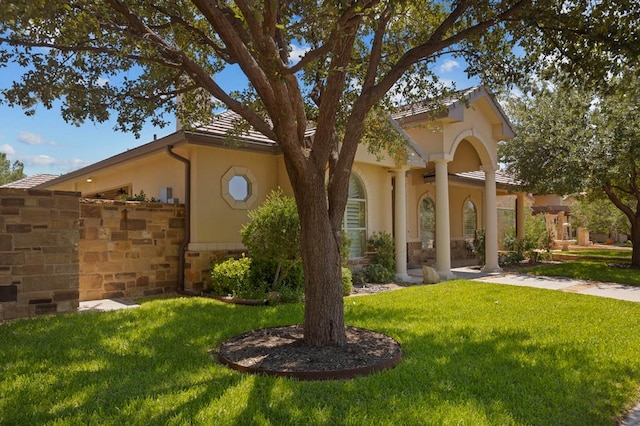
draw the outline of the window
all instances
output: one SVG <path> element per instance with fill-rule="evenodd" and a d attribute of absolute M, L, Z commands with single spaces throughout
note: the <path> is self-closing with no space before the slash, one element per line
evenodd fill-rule
<path fill-rule="evenodd" d="M 224 174 L 221 180 L 221 193 L 223 198 L 229 205 L 232 209 L 248 209 L 254 204 L 258 196 L 258 184 L 256 179 L 252 172 L 247 168 L 243 167 L 233 166 Z"/>
<path fill-rule="evenodd" d="M 363 257 L 366 247 L 366 196 L 362 182 L 358 177 L 352 174 L 349 181 L 349 191 L 343 226 L 346 234 L 350 242 L 349 253 L 350 258 Z"/>
<path fill-rule="evenodd" d="M 248 198 L 251 193 L 251 184 L 247 177 L 243 175 L 234 175 L 229 181 L 229 195 L 236 201 L 244 201 Z"/>
<path fill-rule="evenodd" d="M 464 238 L 468 240 L 473 240 L 475 236 L 475 232 L 477 228 L 477 213 L 475 204 L 469 200 L 464 203 L 463 210 L 463 228 Z"/>
<path fill-rule="evenodd" d="M 420 226 L 420 235 L 423 248 L 433 248 L 435 239 L 435 204 L 431 198 L 427 197 L 422 199 L 420 206 L 419 216 Z"/>

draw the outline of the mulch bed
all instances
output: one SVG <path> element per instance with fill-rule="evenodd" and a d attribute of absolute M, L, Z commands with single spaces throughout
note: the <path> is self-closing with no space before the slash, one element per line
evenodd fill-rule
<path fill-rule="evenodd" d="M 292 325 L 251 331 L 234 337 L 226 341 L 219 347 L 218 358 L 221 362 L 237 370 L 245 372 L 297 378 L 303 380 L 319 380 L 346 379 L 392 368 L 401 358 L 400 344 L 388 336 L 373 331 L 349 326 L 346 328 L 347 344 L 341 347 L 310 347 L 304 344 L 302 326 Z"/>

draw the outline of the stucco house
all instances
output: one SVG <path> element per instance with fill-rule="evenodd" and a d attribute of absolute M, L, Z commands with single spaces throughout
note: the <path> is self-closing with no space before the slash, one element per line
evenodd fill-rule
<path fill-rule="evenodd" d="M 508 195 L 515 200 L 518 234 L 523 235 L 524 221 L 523 194 L 512 194 L 513 182 L 498 172 L 497 142 L 513 138 L 514 131 L 500 105 L 485 87 L 474 87 L 463 92 L 463 101 L 452 101 L 444 113 L 429 121 L 426 109 L 418 107 L 409 108 L 390 119 L 408 142 L 407 154 L 400 164 L 388 157 L 379 158 L 368 153 L 366 147 L 360 147 L 353 167 L 344 227 L 351 240 L 350 256 L 355 259 L 365 255 L 367 237 L 376 232 L 388 232 L 394 236 L 397 255 L 397 276 L 406 279 L 408 267 L 432 262 L 442 279 L 452 278 L 452 260 L 466 257 L 476 229 L 484 229 L 486 233 L 486 270 L 498 271 L 498 219 L 497 198 Z M 179 129 L 167 136 L 41 184 L 37 188 L 81 192 L 83 197 L 115 198 L 142 192 L 164 202 L 185 203 L 184 288 L 197 290 L 202 286 L 213 258 L 224 256 L 243 250 L 240 233 L 241 226 L 247 221 L 247 212 L 261 204 L 270 191 L 279 187 L 292 194 L 281 151 L 275 142 L 254 130 L 233 139 L 229 136 L 234 117 L 233 113 L 221 113 L 212 124 L 193 130 Z"/>

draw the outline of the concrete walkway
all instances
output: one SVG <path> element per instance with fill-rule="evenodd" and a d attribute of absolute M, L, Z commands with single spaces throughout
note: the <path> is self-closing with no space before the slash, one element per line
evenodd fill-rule
<path fill-rule="evenodd" d="M 479 268 L 473 267 L 452 268 L 456 278 L 473 280 L 492 283 L 532 287 L 552 290 L 556 290 L 636 302 L 640 302 L 640 287 L 634 286 L 628 286 L 620 284 L 595 282 L 559 277 L 537 276 L 508 272 L 500 273 L 484 273 Z M 413 282 L 419 282 L 422 278 L 422 270 L 415 269 L 408 272 Z"/>
<path fill-rule="evenodd" d="M 97 311 L 110 311 L 114 310 L 134 308 L 139 307 L 139 305 L 131 301 L 123 299 L 103 299 L 99 300 L 83 301 L 79 303 L 78 312 Z"/>

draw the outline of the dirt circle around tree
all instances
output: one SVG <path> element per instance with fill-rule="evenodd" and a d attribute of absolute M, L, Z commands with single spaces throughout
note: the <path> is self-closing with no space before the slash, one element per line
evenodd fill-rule
<path fill-rule="evenodd" d="M 233 337 L 222 343 L 218 350 L 218 358 L 221 363 L 241 372 L 295 378 L 302 380 L 331 380 L 348 379 L 393 368 L 400 360 L 402 356 L 400 344 L 389 336 L 370 330 L 348 326 L 346 328 L 347 342 L 346 346 L 310 347 L 304 343 L 302 326 L 292 325 L 255 330 Z"/>

